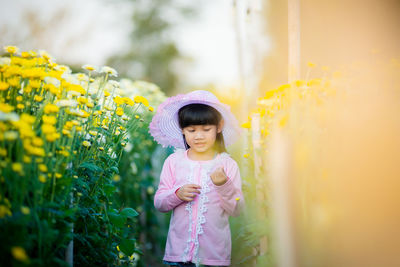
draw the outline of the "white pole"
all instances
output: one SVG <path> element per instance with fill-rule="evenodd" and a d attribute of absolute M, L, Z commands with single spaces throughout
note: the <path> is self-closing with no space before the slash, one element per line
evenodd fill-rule
<path fill-rule="evenodd" d="M 299 79 L 300 77 L 300 0 L 288 0 L 288 79 L 289 83 Z"/>

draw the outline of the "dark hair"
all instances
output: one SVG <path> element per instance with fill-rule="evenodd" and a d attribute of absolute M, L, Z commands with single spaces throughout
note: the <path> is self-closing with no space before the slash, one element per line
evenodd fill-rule
<path fill-rule="evenodd" d="M 214 125 L 218 127 L 218 125 L 222 119 L 222 115 L 214 108 L 208 105 L 204 104 L 199 104 L 189 104 L 179 109 L 178 114 L 179 125 L 181 129 L 182 129 L 191 125 Z M 225 144 L 222 132 L 217 133 L 216 140 L 216 145 L 218 153 L 226 152 Z M 184 134 L 183 133 L 183 138 L 186 150 L 190 148 L 186 141 Z"/>

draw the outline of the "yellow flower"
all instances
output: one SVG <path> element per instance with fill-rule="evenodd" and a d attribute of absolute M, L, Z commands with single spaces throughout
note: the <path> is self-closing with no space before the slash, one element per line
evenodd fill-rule
<path fill-rule="evenodd" d="M 123 99 L 126 104 L 130 106 L 133 106 L 135 104 L 134 101 L 127 97 L 124 97 Z"/>
<path fill-rule="evenodd" d="M 34 101 L 39 102 L 41 102 L 43 99 L 43 97 L 38 95 L 35 95 L 34 97 Z"/>
<path fill-rule="evenodd" d="M 94 107 L 94 103 L 90 102 L 87 102 L 86 105 L 88 108 L 93 108 Z"/>
<path fill-rule="evenodd" d="M 124 99 L 119 96 L 115 96 L 117 97 L 114 97 L 113 101 L 114 99 L 114 101 L 117 105 L 121 105 L 125 103 Z"/>
<path fill-rule="evenodd" d="M 43 175 L 39 175 L 39 181 L 42 183 L 46 183 L 47 179 L 47 177 Z"/>
<path fill-rule="evenodd" d="M 58 139 L 60 138 L 60 134 L 55 132 L 53 133 L 52 133 L 48 135 L 46 135 L 46 140 L 49 142 L 53 142 Z"/>
<path fill-rule="evenodd" d="M 101 151 L 104 151 L 104 147 L 99 147 L 97 148 Z"/>
<path fill-rule="evenodd" d="M 119 251 L 120 251 L 118 244 L 116 247 L 118 252 Z"/>
<path fill-rule="evenodd" d="M 29 259 L 26 253 L 25 249 L 19 246 L 15 246 L 11 248 L 11 253 L 15 259 L 20 261 L 25 262 Z"/>
<path fill-rule="evenodd" d="M 148 101 L 145 97 L 141 96 L 136 96 L 135 95 L 134 100 L 136 103 L 141 103 L 145 106 L 147 107 L 149 106 L 149 102 Z"/>
<path fill-rule="evenodd" d="M 89 133 L 90 135 L 95 136 L 98 134 L 96 131 L 94 131 L 90 130 Z"/>
<path fill-rule="evenodd" d="M 24 206 L 21 207 L 21 212 L 26 215 L 29 215 L 30 213 L 30 209 L 28 207 Z"/>
<path fill-rule="evenodd" d="M 76 175 L 73 176 L 74 179 L 78 179 L 78 176 Z"/>
<path fill-rule="evenodd" d="M 32 140 L 32 144 L 39 147 L 42 146 L 43 146 L 44 143 L 42 139 L 38 137 L 34 137 Z"/>
<path fill-rule="evenodd" d="M 283 116 L 280 120 L 279 123 L 280 128 L 281 127 L 284 127 L 287 123 L 288 119 L 288 115 Z"/>
<path fill-rule="evenodd" d="M 150 106 L 149 109 L 150 112 L 153 112 L 154 110 L 154 108 Z"/>
<path fill-rule="evenodd" d="M 59 107 L 56 105 L 52 104 L 48 104 L 44 107 L 44 111 L 46 114 L 55 113 L 59 112 Z"/>
<path fill-rule="evenodd" d="M 139 115 L 135 115 L 135 118 L 138 119 L 140 118 Z"/>
<path fill-rule="evenodd" d="M 82 145 L 86 147 L 90 147 L 91 145 L 91 143 L 90 142 L 85 140 L 85 141 L 82 142 Z"/>
<path fill-rule="evenodd" d="M 122 108 L 120 107 L 119 106 L 116 110 L 116 114 L 119 116 L 122 116 L 124 113 Z"/>
<path fill-rule="evenodd" d="M 240 200 L 240 197 L 236 197 L 235 200 L 238 201 Z"/>
<path fill-rule="evenodd" d="M 108 91 L 104 91 L 104 96 L 106 97 L 110 96 L 110 93 Z"/>
<path fill-rule="evenodd" d="M 23 158 L 23 162 L 26 163 L 31 163 L 32 161 L 31 157 L 24 155 Z"/>
<path fill-rule="evenodd" d="M 17 104 L 16 108 L 17 106 L 17 109 L 22 109 L 26 106 L 23 104 Z"/>
<path fill-rule="evenodd" d="M 19 47 L 13 46 L 4 46 L 5 53 L 6 52 L 12 54 L 13 54 L 17 53 L 19 49 L 17 48 Z"/>
<path fill-rule="evenodd" d="M 5 103 L 0 103 L 0 111 L 5 112 L 3 113 L 8 113 L 14 110 L 14 107 Z"/>
<path fill-rule="evenodd" d="M 4 91 L 8 89 L 9 88 L 9 84 L 5 82 L 0 82 L 0 91 Z"/>
<path fill-rule="evenodd" d="M 113 181 L 115 182 L 119 182 L 121 179 L 122 178 L 118 175 L 116 173 L 113 177 Z"/>
<path fill-rule="evenodd" d="M 77 101 L 81 104 L 86 104 L 88 101 L 88 99 L 84 97 L 78 97 Z"/>
<path fill-rule="evenodd" d="M 11 210 L 9 209 L 10 208 L 4 205 L 0 205 L 0 218 L 4 218 L 6 216 L 12 216 L 12 213 Z"/>
<path fill-rule="evenodd" d="M 317 65 L 311 62 L 309 62 L 308 61 L 307 66 L 312 68 L 316 66 Z"/>
<path fill-rule="evenodd" d="M 7 156 L 7 150 L 4 148 L 0 148 L 0 156 L 5 157 Z"/>
<path fill-rule="evenodd" d="M 23 100 L 23 97 L 19 95 L 19 96 L 16 97 L 16 100 L 19 102 Z"/>
<path fill-rule="evenodd" d="M 43 115 L 42 119 L 45 124 L 49 124 L 52 125 L 56 124 L 57 120 L 55 116 L 51 116 Z"/>
<path fill-rule="evenodd" d="M 306 84 L 306 82 L 302 80 L 296 80 L 295 83 L 297 87 L 300 87 Z"/>
<path fill-rule="evenodd" d="M 42 132 L 47 135 L 47 134 L 51 134 L 56 132 L 56 129 L 53 125 L 49 124 L 43 124 L 42 127 Z"/>
<path fill-rule="evenodd" d="M 248 154 L 244 154 L 243 157 L 245 158 L 249 158 L 250 155 L 247 153 Z"/>
<path fill-rule="evenodd" d="M 55 177 L 58 179 L 62 177 L 62 174 L 58 173 L 57 174 L 56 172 Z"/>
<path fill-rule="evenodd" d="M 38 167 L 41 172 L 47 172 L 48 170 L 47 166 L 44 164 L 39 164 L 39 166 Z"/>
<path fill-rule="evenodd" d="M 21 163 L 13 163 L 12 166 L 12 170 L 16 172 L 22 172 L 23 167 Z"/>
<path fill-rule="evenodd" d="M 10 141 L 16 140 L 18 137 L 18 132 L 14 131 L 8 131 L 4 133 L 4 139 Z"/>
<path fill-rule="evenodd" d="M 251 129 L 251 122 L 245 122 L 247 123 L 243 123 L 241 126 L 241 127 L 249 129 L 250 127 Z"/>
<path fill-rule="evenodd" d="M 30 80 L 29 83 L 30 87 L 35 88 L 35 89 L 40 88 L 41 84 L 41 81 L 39 80 Z"/>

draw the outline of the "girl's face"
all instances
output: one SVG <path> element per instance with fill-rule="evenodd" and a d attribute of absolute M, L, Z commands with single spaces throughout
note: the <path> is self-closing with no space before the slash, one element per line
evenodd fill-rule
<path fill-rule="evenodd" d="M 215 125 L 191 125 L 186 127 L 182 129 L 182 132 L 185 136 L 186 141 L 188 145 L 198 153 L 202 153 L 211 150 L 209 149 L 214 149 L 214 145 L 216 138 L 217 133 L 222 132 L 222 127 L 221 123 L 218 127 Z"/>

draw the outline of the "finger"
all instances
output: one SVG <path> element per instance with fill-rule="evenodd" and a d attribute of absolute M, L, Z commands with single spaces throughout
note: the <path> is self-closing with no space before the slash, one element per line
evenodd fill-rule
<path fill-rule="evenodd" d="M 200 194 L 201 192 L 199 190 L 195 189 L 189 189 L 188 192 L 191 193 L 195 193 Z"/>
<path fill-rule="evenodd" d="M 184 200 L 189 202 L 194 200 L 192 199 L 194 198 L 187 197 L 183 197 Z"/>
<path fill-rule="evenodd" d="M 195 188 L 199 188 L 200 190 L 201 186 L 197 184 L 188 184 L 188 187 Z"/>

